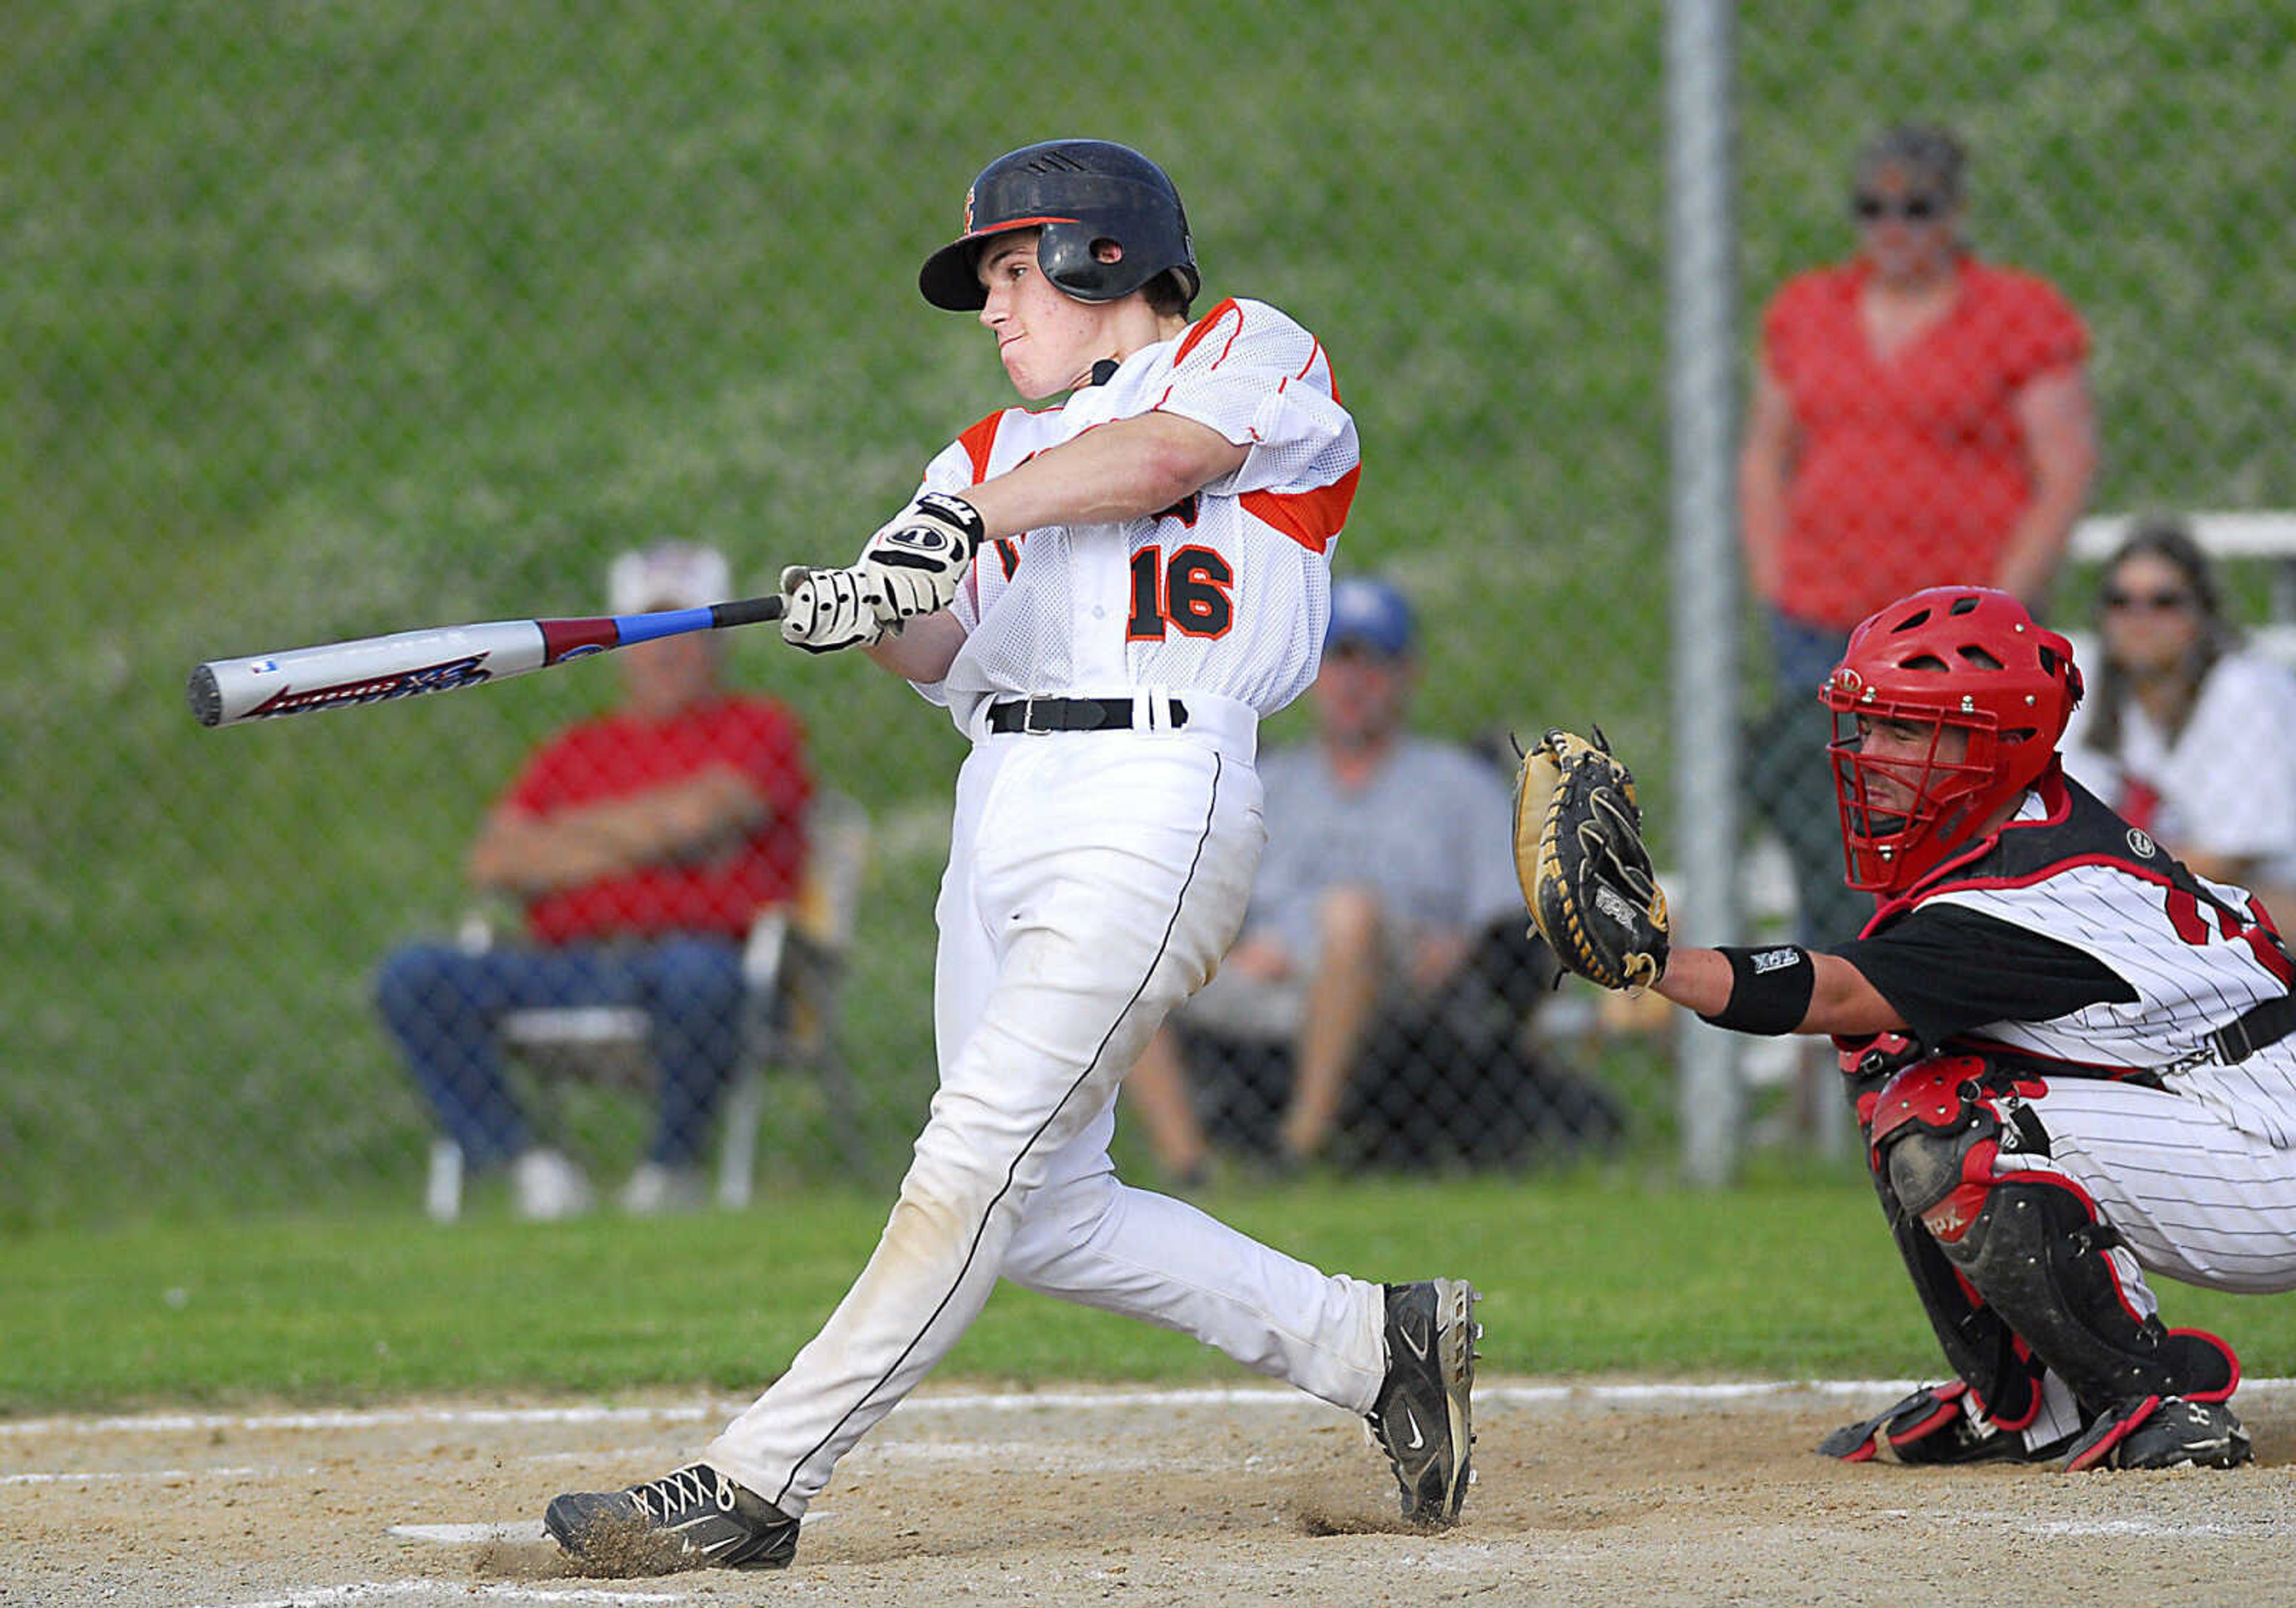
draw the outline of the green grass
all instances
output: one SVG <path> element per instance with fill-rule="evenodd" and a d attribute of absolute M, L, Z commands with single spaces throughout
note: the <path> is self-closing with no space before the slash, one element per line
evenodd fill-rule
<path fill-rule="evenodd" d="M 978 329 L 918 302 L 914 265 L 955 227 L 964 183 L 988 155 L 1051 132 L 1103 132 L 1153 151 L 1180 179 L 1211 293 L 1262 295 L 1325 338 L 1365 440 L 1365 474 L 1341 562 L 1399 567 L 1430 621 L 1424 722 L 1453 737 L 1598 718 L 1643 771 L 1660 844 L 1672 834 L 1671 751 L 1667 704 L 1662 7 L 1504 0 L 1318 6 L 1027 6 L 994 27 L 974 10 L 882 0 L 561 8 L 526 2 L 231 4 L 22 7 L 0 69 L 0 206 L 12 288 L 0 303 L 0 541 L 10 556 L 0 684 L 12 716 L 0 768 L 1 1230 L 113 1215 L 124 1204 L 252 1209 L 414 1194 L 424 1122 L 371 1020 L 365 978 L 394 938 L 455 916 L 461 845 L 529 743 L 611 696 L 604 664 L 457 698 L 249 731 L 199 732 L 181 706 L 184 673 L 201 658 L 457 619 L 588 611 L 610 553 L 658 533 L 717 539 L 755 587 L 789 561 L 841 558 L 908 492 L 925 454 L 1007 396 Z M 1849 148 L 1878 119 L 1916 112 L 1957 121 L 1975 145 L 1974 227 L 1984 249 L 2056 278 L 2095 330 L 2107 453 L 2100 505 L 2285 506 L 2296 501 L 2288 199 L 2276 142 L 2296 29 L 2234 0 L 2123 3 L 2080 11 L 1748 4 L 1742 16 L 1742 328 L 1785 272 L 1847 249 L 1840 208 Z M 735 676 L 785 693 L 809 722 L 824 772 L 892 829 L 866 895 L 852 1044 L 890 1174 L 931 1083 L 927 992 L 935 833 L 961 746 L 937 713 L 859 665 L 791 656 L 758 633 L 734 646 Z M 1653 1116 L 1670 1104 L 1662 1075 L 1628 1091 Z M 149 1179 L 131 1198 L 108 1183 L 123 1164 Z"/>
<path fill-rule="evenodd" d="M 266 1399 L 320 1403 L 438 1392 L 610 1393 L 642 1386 L 698 1385 L 739 1392 L 766 1384 L 829 1313 L 873 1245 L 888 1202 L 873 1194 L 835 1191 L 778 1196 L 758 1212 L 683 1220 L 675 1235 L 611 1218 L 542 1227 L 484 1215 L 451 1228 L 419 1228 L 387 1213 L 264 1220 L 219 1233 L 199 1222 L 118 1234 L 43 1232 L 12 1245 L 0 1299 L 0 1415 Z M 1776 1176 L 1726 1194 L 1698 1194 L 1595 1173 L 1538 1185 L 1319 1183 L 1220 1194 L 1206 1203 L 1217 1216 L 1321 1266 L 1380 1280 L 1445 1273 L 1471 1277 L 1484 1293 L 1486 1370 L 1552 1376 L 1648 1374 L 1771 1378 L 1934 1375 L 1940 1360 L 1863 1182 Z M 940 1376 L 1004 1380 L 1231 1381 L 1242 1376 L 1227 1359 L 1177 1335 L 1003 1287 L 946 1364 Z M 2253 1376 L 2296 1373 L 2296 1306 L 2161 1286 L 2169 1321 L 2218 1328 L 2234 1340 Z"/>

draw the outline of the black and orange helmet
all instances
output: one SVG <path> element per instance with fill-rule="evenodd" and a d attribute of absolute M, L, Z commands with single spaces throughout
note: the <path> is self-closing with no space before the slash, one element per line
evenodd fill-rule
<path fill-rule="evenodd" d="M 974 272 L 981 242 L 993 236 L 1024 228 L 1038 229 L 1037 264 L 1055 286 L 1076 299 L 1095 304 L 1119 299 L 1168 270 L 1180 278 L 1188 301 L 1201 289 L 1186 220 L 1177 189 L 1158 165 L 1128 146 L 1099 140 L 1062 139 L 1026 146 L 1000 157 L 981 171 L 966 194 L 964 228 L 957 239 L 930 256 L 918 276 L 921 292 L 934 306 L 955 311 L 979 311 L 987 298 Z M 1095 247 L 1111 241 L 1119 249 L 1114 261 L 1103 261 Z"/>

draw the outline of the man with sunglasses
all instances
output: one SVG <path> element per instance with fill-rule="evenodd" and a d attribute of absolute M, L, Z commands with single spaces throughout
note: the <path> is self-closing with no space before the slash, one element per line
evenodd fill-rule
<path fill-rule="evenodd" d="M 1919 587 L 1950 583 L 1991 585 L 2039 608 L 2083 506 L 2095 467 L 2094 409 L 2086 372 L 2088 339 L 2079 316 L 2046 280 L 1976 258 L 1964 236 L 1964 152 L 1952 135 L 1937 127 L 1906 125 L 1881 133 L 1855 160 L 1849 209 L 1858 247 L 1852 260 L 1792 276 L 1767 307 L 1740 471 L 1741 533 L 1751 583 L 1767 612 L 1776 673 L 1776 703 L 1764 722 L 1760 750 L 1792 747 L 1788 733 L 1857 623 L 1890 600 Z M 1774 788 L 1759 800 L 1787 841 L 1803 902 L 1805 940 L 1846 935 L 1858 918 L 1833 873 L 1832 820 L 1806 807 L 1823 785 L 1809 768 L 1773 773 Z"/>
<path fill-rule="evenodd" d="M 1835 722 L 1830 760 L 1849 884 L 1880 898 L 1860 936 L 1818 952 L 1795 945 L 1656 950 L 1656 992 L 1723 1027 L 1752 1033 L 1833 1035 L 1890 1231 L 1955 1376 L 1828 1437 L 1820 1450 L 1853 1462 L 2053 1461 L 2064 1469 L 2236 1465 L 2250 1457 L 2249 1438 L 2227 1404 L 2240 1376 L 2231 1348 L 2211 1334 L 2164 1326 L 2146 1272 L 2234 1293 L 2296 1289 L 2296 962 L 2245 890 L 2202 879 L 2062 773 L 2056 746 L 2084 688 L 2070 643 L 1998 590 L 1936 587 L 1895 601 L 1859 625 L 1821 694 Z"/>

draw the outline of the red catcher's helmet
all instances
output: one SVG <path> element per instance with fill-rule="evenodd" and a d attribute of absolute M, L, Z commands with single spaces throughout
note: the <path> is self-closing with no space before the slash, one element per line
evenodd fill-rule
<path fill-rule="evenodd" d="M 980 243 L 992 235 L 1025 228 L 1038 228 L 1037 258 L 1041 270 L 1061 290 L 1080 301 L 1096 303 L 1119 300 L 1168 269 L 1181 281 L 1184 302 L 1195 297 L 1201 284 L 1180 198 L 1170 179 L 1154 162 L 1128 147 L 1103 140 L 1070 139 L 1041 143 L 1008 152 L 980 171 L 967 193 L 964 233 L 929 257 L 919 275 L 920 291 L 936 307 L 974 312 L 985 306 L 986 295 L 974 273 Z M 1103 241 L 1120 249 L 1115 261 L 1103 262 L 1094 249 Z"/>
<path fill-rule="evenodd" d="M 1849 886 L 1885 894 L 1903 892 L 1974 837 L 1980 826 L 2052 770 L 2058 741 L 2084 689 L 2068 640 L 2038 624 L 2013 596 L 1990 589 L 1942 587 L 1918 592 L 1875 613 L 1858 626 L 1819 695 L 1834 717 L 1833 757 Z M 1926 759 L 1869 758 L 1861 752 L 1860 718 L 1914 722 L 1934 727 Z M 1877 808 L 1870 788 L 1878 776 L 1911 793 L 1911 803 Z M 1966 733 L 1966 752 L 1955 752 L 1956 731 Z"/>

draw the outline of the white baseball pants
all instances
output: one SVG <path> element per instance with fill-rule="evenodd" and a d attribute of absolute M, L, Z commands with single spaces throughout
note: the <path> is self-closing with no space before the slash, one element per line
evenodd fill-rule
<path fill-rule="evenodd" d="M 2134 1084 L 2065 1077 L 2046 1079 L 2048 1092 L 2032 1104 L 2050 1138 L 2050 1166 L 2073 1178 L 2086 1189 L 2143 1267 L 2187 1283 L 2226 1291 L 2267 1293 L 2296 1289 L 2296 1155 L 2241 1130 L 2203 1100 Z"/>
<path fill-rule="evenodd" d="M 841 1303 L 783 1375 L 706 1449 L 709 1463 L 795 1516 L 826 1483 L 836 1461 L 943 1358 L 983 1307 L 997 1278 L 1194 1335 L 1251 1367 L 1353 1412 L 1368 1411 L 1385 1372 L 1381 1286 L 1319 1270 L 1232 1230 L 1185 1204 L 1118 1182 L 1107 1156 L 1119 1083 L 1168 1010 L 1205 982 L 1239 928 L 1265 837 L 1250 717 L 1186 694 L 1193 718 L 1182 732 L 1105 731 L 983 737 L 959 773 L 950 862 L 939 894 L 936 1002 L 940 1084 L 879 1247 Z"/>
<path fill-rule="evenodd" d="M 2159 1311 L 2158 1300 L 2143 1276 L 2149 1269 L 2184 1282 L 2226 1291 L 2264 1293 L 2296 1289 L 2296 1155 L 2234 1128 L 2225 1114 L 2200 1100 L 2131 1083 L 2063 1077 L 2046 1079 L 2048 1092 L 2032 1104 L 2051 1139 L 2048 1158 L 2005 1153 L 1996 1163 L 2005 1170 L 2042 1170 L 2061 1173 L 2079 1183 L 2127 1243 L 2107 1252 L 2129 1308 L 2140 1318 Z M 2078 1404 L 2053 1371 L 2043 1377 L 2043 1408 L 2023 1436 L 2029 1448 L 2043 1447 L 2080 1428 Z"/>

